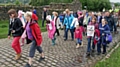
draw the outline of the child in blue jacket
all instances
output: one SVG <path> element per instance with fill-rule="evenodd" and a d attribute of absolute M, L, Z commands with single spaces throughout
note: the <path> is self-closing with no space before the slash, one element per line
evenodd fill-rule
<path fill-rule="evenodd" d="M 103 54 L 107 53 L 106 52 L 106 48 L 107 44 L 106 37 L 107 34 L 110 34 L 110 29 L 108 25 L 106 20 L 104 19 L 102 19 L 102 23 L 99 25 L 100 35 L 100 39 L 97 45 L 98 56 L 101 52 L 101 46 L 103 46 Z"/>

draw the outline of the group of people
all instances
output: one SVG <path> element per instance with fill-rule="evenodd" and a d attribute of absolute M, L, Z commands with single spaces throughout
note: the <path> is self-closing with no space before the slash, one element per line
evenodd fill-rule
<path fill-rule="evenodd" d="M 65 28 L 65 34 L 64 32 L 65 36 L 64 34 L 65 40 L 64 38 L 65 42 L 68 38 L 68 30 L 70 30 L 71 34 L 71 38 L 73 41 L 75 37 L 76 41 L 76 45 L 77 44 L 76 48 L 80 48 L 78 47 L 83 46 L 82 37 L 84 35 L 86 36 L 87 34 L 87 40 L 88 44 L 87 47 L 87 51 L 86 53 L 88 57 L 89 55 L 90 57 L 91 53 L 95 52 L 95 48 L 97 45 L 97 53 L 99 56 L 102 52 L 102 54 L 106 54 L 106 50 L 107 44 L 111 43 L 112 41 L 112 33 L 118 34 L 116 33 L 118 33 L 117 28 L 118 25 L 119 27 L 120 17 L 120 11 L 118 12 L 113 12 L 115 11 L 109 12 L 110 11 L 100 12 L 95 12 L 79 11 L 74 13 L 68 9 L 66 9 L 64 15 L 61 16 L 64 16 L 63 25 Z M 101 48 L 103 48 L 103 51 L 101 51 Z"/>
<path fill-rule="evenodd" d="M 63 12 L 64 13 L 59 15 L 57 12 L 53 12 L 52 15 L 50 15 L 46 12 L 48 12 L 46 8 L 44 8 L 44 11 L 42 16 L 43 22 L 42 20 L 42 25 L 44 28 L 44 21 L 46 21 L 46 28 L 48 32 L 48 36 L 51 40 L 52 44 L 51 45 L 55 46 L 56 44 L 56 38 L 55 34 L 57 33 L 57 36 L 61 36 L 60 35 L 59 29 L 62 28 L 64 29 L 64 41 L 67 41 L 68 39 L 68 32 L 70 29 L 71 37 L 72 42 L 75 38 L 76 40 L 76 48 L 83 46 L 82 37 L 84 36 L 82 35 L 87 36 L 87 43 L 88 41 L 87 50 L 87 56 L 90 56 L 91 54 L 91 52 L 95 52 L 95 46 L 97 46 L 97 51 L 99 56 L 101 53 L 102 52 L 104 55 L 106 52 L 106 48 L 108 43 L 112 42 L 112 37 L 111 33 L 113 32 L 113 29 L 116 34 L 117 32 L 117 26 L 120 26 L 120 12 L 112 12 L 110 13 L 109 11 L 103 12 L 97 12 L 99 13 L 94 12 L 80 11 L 74 13 L 68 9 L 67 9 Z M 21 52 L 21 46 L 23 46 L 25 44 L 24 41 L 26 38 L 26 42 L 27 44 L 31 43 L 31 45 L 29 53 L 29 60 L 25 67 L 31 67 L 34 55 L 35 55 L 35 50 L 37 49 L 40 54 L 39 62 L 40 61 L 41 61 L 45 59 L 45 58 L 41 45 L 43 39 L 42 37 L 40 28 L 38 24 L 38 19 L 37 14 L 35 9 L 30 11 L 24 12 L 21 10 L 20 9 L 17 14 L 17 11 L 14 9 L 10 9 L 8 12 L 8 14 L 10 18 L 9 25 L 8 37 L 10 40 L 11 33 L 13 37 L 12 45 L 11 45 L 13 49 L 14 49 L 16 53 L 15 60 L 19 60 L 22 55 Z M 89 35 L 88 35 L 88 31 L 89 31 L 93 34 Z M 103 47 L 103 53 L 101 50 L 101 47 Z M 20 40 L 21 38 L 22 42 L 20 44 Z M 87 28 L 90 27 L 90 29 Z"/>
<path fill-rule="evenodd" d="M 38 18 L 36 14 L 36 11 L 35 10 L 31 11 L 24 12 L 21 10 L 18 11 L 18 14 L 15 9 L 10 9 L 8 12 L 10 18 L 9 29 L 8 36 L 9 40 L 12 33 L 13 38 L 12 45 L 11 45 L 13 49 L 14 49 L 16 53 L 15 60 L 19 60 L 22 55 L 21 46 L 19 41 L 21 37 L 22 39 L 22 45 L 24 45 L 24 39 L 26 39 L 27 43 L 28 44 L 32 42 L 32 44 L 30 48 L 29 55 L 29 60 L 27 64 L 26 63 L 25 67 L 31 67 L 33 59 L 33 58 L 35 54 L 36 48 L 37 50 L 40 54 L 39 62 L 40 61 L 41 61 L 45 59 L 45 57 L 41 46 L 40 46 L 42 42 L 42 37 L 39 25 L 38 24 L 38 20 L 37 22 Z"/>

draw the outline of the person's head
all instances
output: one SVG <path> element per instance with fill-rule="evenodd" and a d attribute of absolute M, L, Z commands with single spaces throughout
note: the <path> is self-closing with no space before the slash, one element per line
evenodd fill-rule
<path fill-rule="evenodd" d="M 106 11 L 105 14 L 108 18 L 110 16 L 110 12 L 108 11 Z"/>
<path fill-rule="evenodd" d="M 101 12 L 97 12 L 99 13 L 96 15 L 101 16 Z"/>
<path fill-rule="evenodd" d="M 52 21 L 51 15 L 48 15 L 46 18 L 46 23 L 50 23 L 50 21 Z"/>
<path fill-rule="evenodd" d="M 55 12 L 55 16 L 58 16 L 58 14 L 59 13 Z"/>
<path fill-rule="evenodd" d="M 25 13 L 21 10 L 19 10 L 18 13 L 18 18 L 22 17 L 24 14 Z"/>
<path fill-rule="evenodd" d="M 102 25 L 106 25 L 107 23 L 108 22 L 104 19 L 102 19 Z"/>
<path fill-rule="evenodd" d="M 48 10 L 46 9 L 48 8 L 43 8 L 44 11 Z"/>
<path fill-rule="evenodd" d="M 120 16 L 119 15 L 118 20 L 120 20 Z"/>
<path fill-rule="evenodd" d="M 70 10 L 68 9 L 65 10 L 66 14 L 70 14 Z"/>
<path fill-rule="evenodd" d="M 30 21 L 32 18 L 32 12 L 28 11 L 24 14 L 26 21 Z"/>
<path fill-rule="evenodd" d="M 76 29 L 79 29 L 80 26 L 78 25 L 76 25 Z"/>
<path fill-rule="evenodd" d="M 81 11 L 77 13 L 79 15 L 77 16 L 82 16 L 82 12 Z"/>
<path fill-rule="evenodd" d="M 58 13 L 56 12 L 52 12 L 53 16 L 58 16 Z"/>
<path fill-rule="evenodd" d="M 119 9 L 118 14 L 120 17 L 120 11 Z"/>
<path fill-rule="evenodd" d="M 92 23 L 96 23 L 97 22 L 97 18 L 94 16 L 93 16 L 91 21 Z"/>
<path fill-rule="evenodd" d="M 16 18 L 17 17 L 17 13 L 15 9 L 10 9 L 8 12 L 10 18 Z"/>

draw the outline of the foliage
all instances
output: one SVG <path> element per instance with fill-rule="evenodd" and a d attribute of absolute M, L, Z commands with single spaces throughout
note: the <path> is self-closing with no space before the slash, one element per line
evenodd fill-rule
<path fill-rule="evenodd" d="M 87 6 L 87 9 L 91 11 L 102 11 L 104 9 L 102 8 L 108 9 L 112 8 L 111 7 L 110 1 L 108 0 L 80 0 L 80 1 L 82 4 L 82 8 L 85 9 L 84 7 Z"/>
<path fill-rule="evenodd" d="M 120 67 L 120 46 L 119 49 L 118 47 L 116 51 L 115 49 L 115 53 L 114 51 L 110 58 L 105 60 L 106 61 L 99 62 L 94 66 L 97 67 Z"/>
<path fill-rule="evenodd" d="M 115 3 L 115 7 L 120 7 L 120 3 Z"/>
<path fill-rule="evenodd" d="M 19 0 L 16 0 L 15 3 L 16 5 L 20 5 L 21 4 Z"/>
<path fill-rule="evenodd" d="M 29 4 L 35 6 L 47 5 L 51 3 L 51 2 L 60 3 L 69 3 L 73 1 L 74 0 L 31 0 Z"/>

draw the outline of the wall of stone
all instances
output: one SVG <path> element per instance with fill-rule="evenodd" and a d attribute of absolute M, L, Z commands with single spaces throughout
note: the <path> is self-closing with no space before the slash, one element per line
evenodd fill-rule
<path fill-rule="evenodd" d="M 43 7 L 47 7 L 49 9 L 49 13 L 52 13 L 52 11 L 57 11 L 58 13 L 62 12 L 67 8 L 73 11 L 81 10 L 82 5 L 81 4 L 78 0 L 73 1 L 75 2 L 69 3 L 51 3 L 50 5 L 42 6 L 36 6 L 38 7 L 30 6 L 18 6 L 12 5 L 4 6 L 0 6 L 0 20 L 4 20 L 9 19 L 9 16 L 7 15 L 7 11 L 12 8 L 18 10 L 16 11 L 20 10 L 27 11 L 34 8 L 37 10 L 37 14 L 39 18 L 40 19 L 42 15 L 42 13 Z"/>

